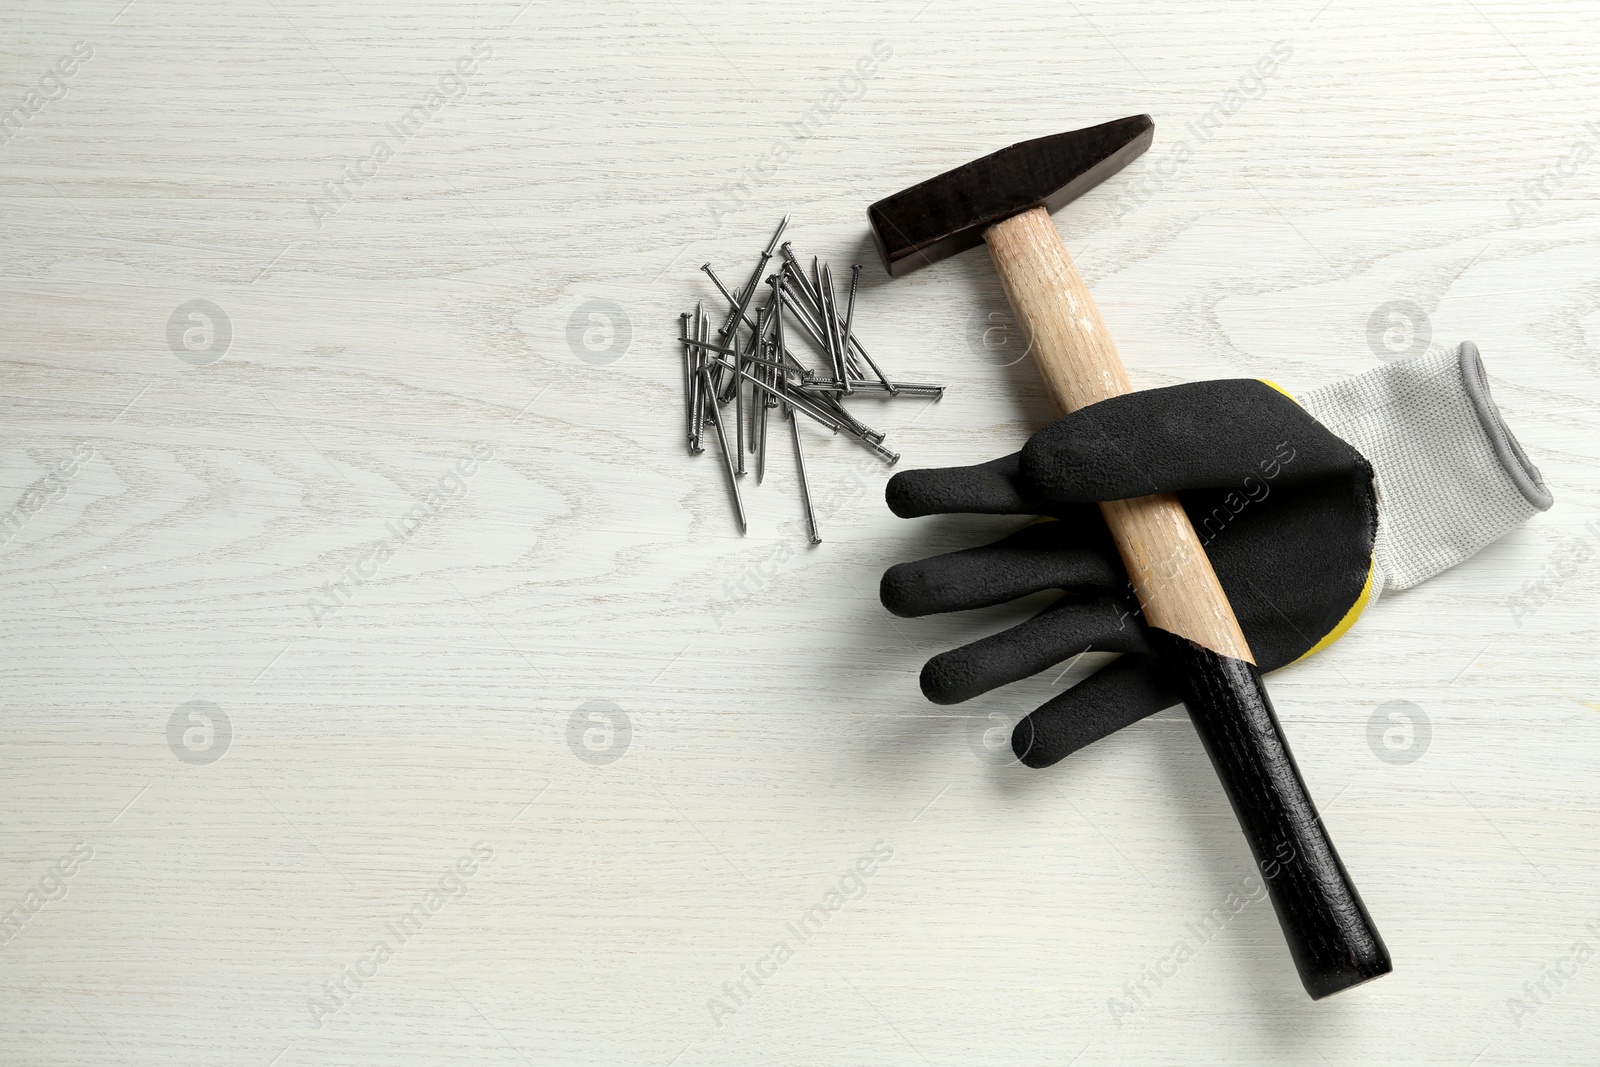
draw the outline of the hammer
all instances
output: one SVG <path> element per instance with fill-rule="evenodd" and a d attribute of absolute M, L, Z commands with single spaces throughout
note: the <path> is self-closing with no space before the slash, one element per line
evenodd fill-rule
<path fill-rule="evenodd" d="M 1100 503 L 1159 654 L 1172 674 L 1259 867 L 1303 985 L 1315 1000 L 1390 972 L 1391 958 L 1328 836 L 1294 760 L 1236 617 L 1181 503 L 1169 493 Z M 886 268 L 895 277 L 985 242 L 1017 319 L 1031 338 L 1031 350 L 1049 395 L 1064 413 L 1132 391 L 1125 367 L 1049 216 L 1143 154 L 1153 140 L 1153 120 L 1143 114 L 1016 144 L 889 196 L 868 208 L 869 222 Z"/>

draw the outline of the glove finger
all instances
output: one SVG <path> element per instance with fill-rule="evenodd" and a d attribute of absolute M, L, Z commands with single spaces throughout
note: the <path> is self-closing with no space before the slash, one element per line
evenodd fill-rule
<path fill-rule="evenodd" d="M 1032 768 L 1045 768 L 1086 746 L 1156 712 L 1181 703 L 1181 698 L 1150 654 L 1125 655 L 1049 701 L 1023 719 L 1013 728 L 1012 749 L 1021 762 Z"/>
<path fill-rule="evenodd" d="M 1121 395 L 1091 405 L 1062 417 L 1034 435 L 1021 454 L 1018 491 L 1063 501 L 1101 501 L 1196 488 L 1233 488 L 1249 499 L 1264 498 L 1272 483 L 1288 485 L 1337 473 L 1370 472 L 1360 454 L 1287 396 L 1257 380 L 1224 380 L 1194 383 Z"/>
<path fill-rule="evenodd" d="M 903 519 L 938 514 L 1040 514 L 1039 509 L 1031 504 L 1019 488 L 1016 481 L 1020 452 L 973 466 L 901 471 L 892 477 L 886 487 L 885 498 L 892 512 Z"/>
<path fill-rule="evenodd" d="M 1088 651 L 1150 652 L 1144 632 L 1126 605 L 1114 597 L 1102 597 L 1089 602 L 1065 597 L 1033 618 L 1000 633 L 935 656 L 925 664 L 920 677 L 921 690 L 930 701 L 940 704 L 958 703 L 1045 670 L 1074 655 Z"/>
<path fill-rule="evenodd" d="M 891 566 L 880 581 L 880 601 L 895 615 L 911 617 L 991 606 L 1053 588 L 1071 592 L 1114 592 L 1126 587 L 1126 577 L 1097 509 L 1085 509 L 1084 521 L 1061 520 L 1035 523 L 996 543 Z"/>

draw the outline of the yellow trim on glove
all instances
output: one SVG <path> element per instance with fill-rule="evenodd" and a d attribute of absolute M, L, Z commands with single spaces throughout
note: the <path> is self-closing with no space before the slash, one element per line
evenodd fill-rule
<path fill-rule="evenodd" d="M 1258 380 L 1277 391 L 1298 405 L 1298 400 L 1287 390 L 1277 383 L 1268 379 L 1262 378 Z"/>

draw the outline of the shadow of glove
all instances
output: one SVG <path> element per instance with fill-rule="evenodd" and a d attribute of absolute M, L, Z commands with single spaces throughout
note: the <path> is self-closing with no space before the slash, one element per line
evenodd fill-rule
<path fill-rule="evenodd" d="M 1013 733 L 1013 749 L 1024 763 L 1039 768 L 1180 700 L 1151 651 L 1124 570 L 1095 502 L 1175 491 L 1191 518 L 1261 669 L 1268 672 L 1333 643 L 1385 586 L 1404 589 L 1466 557 L 1550 503 L 1550 496 L 1490 402 L 1477 351 L 1469 342 L 1455 351 L 1394 363 L 1295 400 L 1255 379 L 1202 382 L 1114 397 L 1063 417 L 1037 433 L 1020 453 L 973 467 L 902 472 L 891 479 L 885 497 L 902 518 L 955 512 L 1047 516 L 994 544 L 895 566 L 883 575 L 879 596 L 896 615 L 917 616 L 991 606 L 1054 588 L 1065 595 L 1037 616 L 1015 627 L 934 657 L 921 672 L 922 691 L 935 703 L 957 703 L 1050 668 L 1087 650 L 1124 655 L 1022 719 Z"/>

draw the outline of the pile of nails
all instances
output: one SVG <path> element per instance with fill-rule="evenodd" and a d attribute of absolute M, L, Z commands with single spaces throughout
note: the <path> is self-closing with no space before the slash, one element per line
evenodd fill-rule
<path fill-rule="evenodd" d="M 883 446 L 884 436 L 846 412 L 841 400 L 853 396 L 941 398 L 943 385 L 890 381 L 853 333 L 860 264 L 853 267 L 847 300 L 841 313 L 830 266 L 813 259 L 809 277 L 787 241 L 778 245 L 790 217 L 785 215 L 742 289 L 730 291 L 707 262 L 703 267 L 728 307 L 712 340 L 711 320 L 702 304 L 681 316 L 688 448 L 692 455 L 705 452 L 705 427 L 709 421 L 720 449 L 741 534 L 749 528 L 738 481 L 746 472 L 746 455 L 753 456 L 758 485 L 766 472 L 769 412 L 788 420 L 811 543 L 821 543 L 807 472 L 798 415 L 851 438 L 892 466 L 900 457 Z M 790 325 L 804 334 L 825 366 L 819 371 L 805 365 L 790 342 Z M 762 279 L 776 248 L 783 262 L 777 272 Z M 763 281 L 769 290 L 764 300 L 757 302 L 756 293 Z M 731 436 L 727 409 L 732 406 Z"/>

